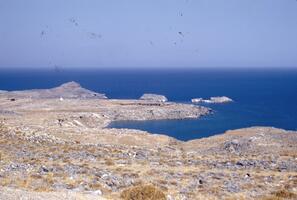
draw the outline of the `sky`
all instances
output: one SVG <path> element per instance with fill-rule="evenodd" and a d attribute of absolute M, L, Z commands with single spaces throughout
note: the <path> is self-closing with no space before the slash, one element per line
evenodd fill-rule
<path fill-rule="evenodd" d="M 26 67 L 51 67 L 80 68 L 84 67 L 99 68 L 135 67 L 139 68 L 154 67 L 158 68 L 175 67 L 280 67 L 297 67 L 297 0 L 291 0 L 0 0 L 0 68 Z"/>

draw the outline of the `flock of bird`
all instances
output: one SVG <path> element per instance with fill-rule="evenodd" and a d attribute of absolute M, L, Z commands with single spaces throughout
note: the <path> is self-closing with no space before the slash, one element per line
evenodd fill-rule
<path fill-rule="evenodd" d="M 103 37 L 100 33 L 92 32 L 86 32 L 87 36 L 88 34 L 89 39 L 101 39 Z M 76 27 L 79 27 L 79 23 L 78 20 L 73 17 L 72 17 L 68 19 L 68 21 L 69 23 Z M 46 28 L 47 29 L 41 30 L 40 35 L 41 38 L 44 38 L 47 34 L 49 28 L 47 25 Z M 178 31 L 177 34 L 181 37 L 180 40 L 182 43 L 183 41 L 182 37 L 183 38 L 185 37 L 184 33 L 182 31 Z M 59 66 L 55 64 L 53 65 L 55 73 L 56 72 L 60 72 L 61 70 Z M 155 46 L 155 43 L 151 40 L 149 40 L 149 44 L 152 46 Z M 184 16 L 182 12 L 180 12 L 179 15 L 181 17 L 183 17 Z M 173 44 L 176 45 L 179 43 L 176 41 L 174 41 Z M 197 52 L 197 50 L 194 51 Z"/>
<path fill-rule="evenodd" d="M 101 39 L 102 37 L 102 35 L 98 33 L 92 32 L 87 32 L 88 35 L 90 39 Z M 74 18 L 73 17 L 69 19 L 69 22 L 75 26 L 78 27 L 79 25 L 78 21 Z M 46 30 L 42 30 L 40 33 L 40 34 L 41 37 L 45 37 L 47 33 L 47 31 Z M 184 33 L 181 31 L 176 32 L 182 37 L 184 37 Z M 153 45 L 154 45 L 153 41 L 149 41 L 150 44 Z M 180 16 L 183 17 L 183 13 L 180 13 Z M 48 29 L 48 26 L 46 26 L 46 29 Z M 174 44 L 177 44 L 175 41 Z"/>

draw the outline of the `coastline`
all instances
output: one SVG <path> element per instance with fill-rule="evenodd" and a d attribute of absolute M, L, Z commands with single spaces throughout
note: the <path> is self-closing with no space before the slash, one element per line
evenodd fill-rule
<path fill-rule="evenodd" d="M 0 156 L 0 174 L 1 178 L 0 187 L 0 198 L 14 199 L 20 196 L 36 199 L 44 198 L 57 200 L 61 194 L 66 198 L 97 199 L 119 199 L 130 190 L 147 185 L 152 185 L 167 199 L 228 199 L 233 198 L 264 199 L 281 192 L 296 198 L 297 167 L 296 163 L 297 141 L 297 132 L 267 127 L 254 127 L 232 130 L 225 133 L 205 138 L 192 140 L 184 142 L 168 136 L 130 129 L 120 129 L 106 128 L 112 120 L 131 119 L 138 119 L 197 118 L 211 111 L 206 108 L 187 104 L 167 103 L 157 104 L 140 100 L 113 100 L 93 98 L 31 98 L 22 93 L 22 98 L 18 96 L 8 96 L 4 92 L 0 96 Z"/>

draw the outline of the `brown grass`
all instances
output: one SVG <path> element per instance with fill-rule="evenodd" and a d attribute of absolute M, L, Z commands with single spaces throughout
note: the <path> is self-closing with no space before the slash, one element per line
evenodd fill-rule
<path fill-rule="evenodd" d="M 121 194 L 121 198 L 125 200 L 166 200 L 166 197 L 164 193 L 160 190 L 151 185 L 147 185 L 145 186 L 137 186 L 124 190 Z"/>
<path fill-rule="evenodd" d="M 48 173 L 45 177 L 45 179 L 46 183 L 50 185 L 54 184 L 54 177 L 53 179 L 54 174 L 52 173 Z"/>
<path fill-rule="evenodd" d="M 116 164 L 110 159 L 108 158 L 105 160 L 105 164 L 108 166 L 111 166 Z"/>
<path fill-rule="evenodd" d="M 102 186 L 100 183 L 91 183 L 90 185 L 89 183 L 89 188 L 92 190 L 99 190 L 97 189 L 102 190 L 103 187 Z"/>
<path fill-rule="evenodd" d="M 277 190 L 279 191 L 274 192 L 269 196 L 264 197 L 260 200 L 278 200 L 293 199 L 297 199 L 297 195 L 287 190 L 281 189 L 282 190 Z"/>
<path fill-rule="evenodd" d="M 8 185 L 12 183 L 10 182 L 12 182 L 10 178 L 4 178 L 2 177 L 0 182 L 0 186 L 8 186 Z"/>
<path fill-rule="evenodd" d="M 283 150 L 280 154 L 280 156 L 291 157 L 296 158 L 297 156 L 297 154 L 295 150 Z"/>
<path fill-rule="evenodd" d="M 297 198 L 297 195 L 287 190 L 282 189 L 282 190 L 277 191 L 273 193 L 274 196 L 287 199 Z"/>
<path fill-rule="evenodd" d="M 31 181 L 29 177 L 28 179 L 20 180 L 19 179 L 17 180 L 16 181 L 17 186 L 21 188 L 28 188 L 28 187 L 31 183 Z"/>

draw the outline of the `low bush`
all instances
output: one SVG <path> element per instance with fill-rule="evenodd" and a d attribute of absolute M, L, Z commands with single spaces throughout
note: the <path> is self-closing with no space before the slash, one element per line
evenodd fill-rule
<path fill-rule="evenodd" d="M 153 186 L 149 185 L 144 185 L 142 186 L 137 186 L 124 190 L 121 194 L 121 198 L 125 200 L 166 200 L 166 196 L 165 195 L 162 191 L 158 189 Z"/>

